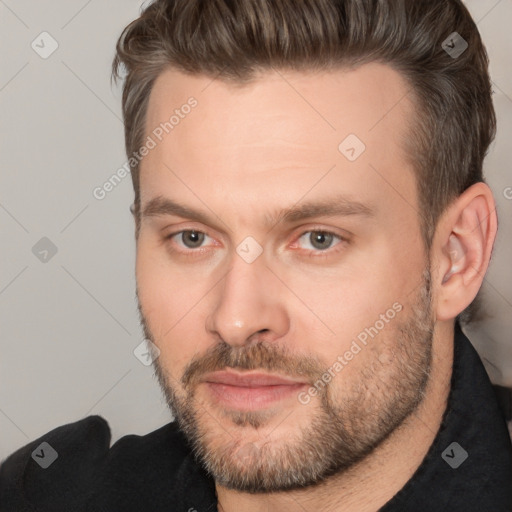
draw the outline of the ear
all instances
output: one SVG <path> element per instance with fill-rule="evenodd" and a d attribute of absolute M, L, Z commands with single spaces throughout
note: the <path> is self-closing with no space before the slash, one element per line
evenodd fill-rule
<path fill-rule="evenodd" d="M 497 230 L 497 218 L 495 202 L 490 188 L 484 183 L 480 182 L 471 186 L 448 207 L 438 224 L 432 247 L 433 255 L 436 266 L 435 278 L 436 296 L 436 320 L 452 320 L 472 302 L 481 286 L 489 264 Z"/>

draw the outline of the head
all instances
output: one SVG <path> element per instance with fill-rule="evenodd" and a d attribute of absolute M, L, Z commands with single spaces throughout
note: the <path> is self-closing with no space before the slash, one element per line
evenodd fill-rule
<path fill-rule="evenodd" d="M 113 72 L 125 69 L 123 100 L 127 155 L 131 157 L 137 246 L 137 293 L 144 334 L 162 351 L 154 367 L 169 404 L 200 458 L 222 485 L 256 493 L 312 485 L 361 461 L 391 434 L 419 407 L 428 384 L 437 325 L 450 324 L 474 302 L 490 258 L 496 227 L 492 196 L 482 177 L 482 162 L 496 130 L 486 54 L 477 30 L 465 7 L 458 0 L 360 0 L 286 1 L 171 0 L 153 2 L 125 30 L 118 42 Z M 279 375 L 294 384 L 274 388 L 277 395 L 241 393 L 209 379 L 218 370 Z M 469 45 L 456 59 L 442 46 L 455 30 Z"/>

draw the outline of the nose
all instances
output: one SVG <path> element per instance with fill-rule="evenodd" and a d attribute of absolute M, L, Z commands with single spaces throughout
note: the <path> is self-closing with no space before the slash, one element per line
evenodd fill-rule
<path fill-rule="evenodd" d="M 240 346 L 258 340 L 272 341 L 285 335 L 290 325 L 289 317 L 286 306 L 286 296 L 283 285 L 266 266 L 263 254 L 251 263 L 247 263 L 236 252 L 233 256 L 230 268 L 225 277 L 212 292 L 214 302 L 211 314 L 206 319 L 206 329 L 209 334 L 213 334 L 232 346 Z"/>

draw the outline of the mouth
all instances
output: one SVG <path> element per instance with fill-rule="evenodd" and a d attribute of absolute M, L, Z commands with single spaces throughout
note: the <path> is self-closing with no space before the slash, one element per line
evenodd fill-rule
<path fill-rule="evenodd" d="M 230 370 L 225 370 L 206 374 L 201 381 L 206 387 L 209 394 L 216 403 L 224 407 L 244 411 L 250 411 L 265 408 L 282 401 L 296 396 L 301 389 L 308 386 L 306 382 L 283 377 L 277 375 L 253 371 L 237 372 Z"/>

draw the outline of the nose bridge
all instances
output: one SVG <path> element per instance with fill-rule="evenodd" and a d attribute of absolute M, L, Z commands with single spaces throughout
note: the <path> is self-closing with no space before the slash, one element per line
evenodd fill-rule
<path fill-rule="evenodd" d="M 261 254 L 251 261 L 243 251 L 249 247 L 242 242 L 232 257 L 229 270 L 218 287 L 212 312 L 208 318 L 206 327 L 208 331 L 216 334 L 227 343 L 240 346 L 246 343 L 253 334 L 263 330 L 269 331 L 266 339 L 282 336 L 288 328 L 289 324 L 285 305 L 281 299 L 283 293 L 278 288 L 277 280 L 267 268 L 264 256 Z"/>

